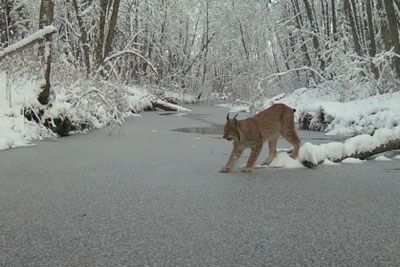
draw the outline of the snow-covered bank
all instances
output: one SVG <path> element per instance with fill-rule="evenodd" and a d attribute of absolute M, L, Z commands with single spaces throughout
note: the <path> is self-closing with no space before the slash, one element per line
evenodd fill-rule
<path fill-rule="evenodd" d="M 114 127 L 122 124 L 126 118 L 142 111 L 154 109 L 153 102 L 161 102 L 179 111 L 191 111 L 180 106 L 180 103 L 194 103 L 196 98 L 167 92 L 169 99 L 175 99 L 179 104 L 171 104 L 162 100 L 148 89 L 141 87 L 135 87 L 105 82 L 86 80 L 77 81 L 73 84 L 66 86 L 62 84 L 54 84 L 50 104 L 46 106 L 41 106 L 37 99 L 40 89 L 41 81 L 25 80 L 21 78 L 10 82 L 7 89 L 7 77 L 4 73 L 0 73 L 0 150 L 32 145 L 32 141 L 47 138 L 57 137 L 56 132 L 61 135 L 73 132 L 78 133 L 109 126 Z"/>
<path fill-rule="evenodd" d="M 310 124 L 320 124 L 319 128 L 329 135 L 343 135 L 352 136 L 360 134 L 372 134 L 378 129 L 386 128 L 390 129 L 400 125 L 400 92 L 392 93 L 370 97 L 365 99 L 342 103 L 329 101 L 317 102 L 301 108 L 300 116 L 303 113 L 313 114 Z"/>
<path fill-rule="evenodd" d="M 231 112 L 257 112 L 266 108 L 275 103 L 284 103 L 296 109 L 296 119 L 306 124 L 305 128 L 314 130 L 323 131 L 329 135 L 337 135 L 352 136 L 362 134 L 372 134 L 378 129 L 385 128 L 390 129 L 400 125 L 400 92 L 390 93 L 368 97 L 363 99 L 344 102 L 340 102 L 341 97 L 338 92 L 325 88 L 309 89 L 301 88 L 288 95 L 282 94 L 270 99 L 257 99 L 254 103 L 242 104 L 225 104 L 224 107 L 228 107 Z"/>
<path fill-rule="evenodd" d="M 278 151 L 277 157 L 272 162 L 269 166 L 257 166 L 257 168 L 267 168 L 271 167 L 278 168 L 303 168 L 305 165 L 311 167 L 319 164 L 330 165 L 338 165 L 338 162 L 342 163 L 357 164 L 366 162 L 366 160 L 372 159 L 376 161 L 391 161 L 392 159 L 380 153 L 385 153 L 386 148 L 390 149 L 392 148 L 396 150 L 400 149 L 400 126 L 390 129 L 378 129 L 373 136 L 365 134 L 353 137 L 348 139 L 343 142 L 332 142 L 324 144 L 316 145 L 309 142 L 304 143 L 301 147 L 298 159 L 294 159 L 290 158 L 288 153 L 284 150 Z M 393 160 L 400 159 L 399 155 L 393 154 L 391 156 Z"/>
<path fill-rule="evenodd" d="M 400 125 L 400 92 L 383 94 L 383 95 L 372 96 L 364 99 L 345 102 L 339 102 L 340 94 L 324 89 L 299 89 L 293 93 L 279 100 L 279 102 L 284 103 L 297 109 L 297 116 L 301 121 L 301 116 L 306 113 L 311 116 L 310 121 L 310 127 L 315 129 L 324 131 L 327 135 L 341 135 L 352 136 L 360 134 L 373 134 L 377 129 L 386 128 L 390 129 Z M 264 102 L 264 108 L 272 104 L 268 100 Z"/>
<path fill-rule="evenodd" d="M 21 80 L 17 83 L 13 83 L 9 88 L 11 91 L 11 101 L 9 98 L 10 92 L 7 88 L 6 79 L 6 75 L 0 72 L 0 150 L 2 150 L 30 145 L 32 140 L 45 138 L 53 136 L 50 131 L 41 125 L 27 120 L 24 116 L 24 106 L 34 106 L 38 104 L 38 102 L 35 96 L 40 92 L 38 90 L 39 86 L 37 82 L 30 82 Z"/>
<path fill-rule="evenodd" d="M 391 129 L 387 129 L 385 128 L 377 130 L 372 136 L 367 134 L 359 135 L 348 139 L 343 143 L 339 142 L 335 142 L 319 145 L 314 145 L 310 143 L 306 143 L 301 147 L 299 157 L 301 162 L 309 162 L 316 165 L 327 159 L 331 161 L 340 161 L 346 158 L 350 158 L 365 153 L 368 157 L 368 153 L 373 151 L 378 148 L 382 147 L 391 143 L 392 142 L 400 140 L 400 125 Z"/>

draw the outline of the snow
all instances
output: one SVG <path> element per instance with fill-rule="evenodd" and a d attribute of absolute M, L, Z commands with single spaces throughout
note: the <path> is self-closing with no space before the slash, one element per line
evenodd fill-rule
<path fill-rule="evenodd" d="M 127 104 L 130 110 L 134 111 L 135 113 L 140 112 L 148 108 L 152 107 L 150 93 L 146 90 L 142 88 L 134 87 L 127 87 L 125 88 L 127 96 L 126 98 Z"/>
<path fill-rule="evenodd" d="M 308 112 L 317 116 L 322 110 L 325 115 L 325 120 L 330 121 L 326 129 L 323 129 L 327 135 L 341 135 L 352 136 L 360 134 L 373 134 L 376 129 L 387 128 L 389 129 L 400 125 L 400 92 L 393 93 L 389 93 L 382 95 L 372 96 L 364 99 L 345 102 L 340 102 L 340 95 L 336 92 L 326 89 L 306 89 L 302 88 L 287 96 L 279 100 L 278 102 L 284 103 L 296 109 L 298 115 L 304 112 Z M 266 99 L 264 107 L 271 105 Z"/>
<path fill-rule="evenodd" d="M 392 158 L 396 159 L 400 160 L 400 155 L 397 155 Z"/>
<path fill-rule="evenodd" d="M 232 113 L 246 112 L 246 113 L 250 112 L 250 108 L 249 105 L 243 104 L 233 104 L 226 103 L 222 104 L 217 104 L 218 107 L 227 108 L 228 108 L 229 112 Z"/>
<path fill-rule="evenodd" d="M 30 146 L 32 140 L 37 139 L 48 138 L 53 135 L 48 130 L 33 122 L 26 120 L 22 113 L 22 107 L 25 103 L 30 106 L 35 106 L 39 104 L 35 96 L 40 88 L 40 82 L 26 81 L 20 79 L 19 82 L 11 84 L 11 90 L 12 94 L 11 101 L 11 108 L 9 105 L 9 100 L 6 96 L 6 77 L 5 73 L 0 73 L 0 150 L 4 150 L 14 148 L 25 146 Z M 21 88 L 25 88 L 22 91 Z"/>
<path fill-rule="evenodd" d="M 57 30 L 54 26 L 50 25 L 51 26 L 47 26 L 33 34 L 16 43 L 9 46 L 2 51 L 0 51 L 0 58 L 1 58 L 7 54 L 11 53 L 37 40 L 42 38 L 48 34 L 56 32 Z"/>
<path fill-rule="evenodd" d="M 256 165 L 255 168 L 263 168 L 261 169 L 268 168 L 281 168 L 290 169 L 301 168 L 305 168 L 305 167 L 298 159 L 294 159 L 289 156 L 289 154 L 282 149 L 277 154 L 273 161 L 272 161 L 270 165 Z M 244 166 L 245 165 L 241 166 L 244 167 Z"/>
<path fill-rule="evenodd" d="M 328 159 L 325 159 L 323 163 L 321 164 L 329 166 L 336 166 L 341 164 L 333 162 Z"/>
<path fill-rule="evenodd" d="M 366 162 L 365 160 L 361 160 L 356 158 L 347 158 L 343 160 L 342 163 L 353 164 L 361 164 Z"/>
<path fill-rule="evenodd" d="M 300 114 L 304 111 L 312 111 L 317 112 L 319 105 L 323 102 L 334 102 L 339 101 L 340 97 L 338 92 L 323 88 L 310 89 L 308 88 L 299 88 L 292 93 L 287 95 L 279 94 L 274 97 L 270 99 L 260 99 L 254 103 L 252 109 L 259 111 L 267 108 L 272 105 L 276 103 L 283 103 L 291 107 L 296 109 L 296 113 Z"/>
<path fill-rule="evenodd" d="M 377 157 L 373 160 L 378 161 L 393 161 L 391 159 L 383 155 L 381 155 Z"/>
<path fill-rule="evenodd" d="M 9 104 L 9 99 L 6 88 L 6 74 L 0 71 L 0 150 L 32 145 L 32 141 L 56 137 L 54 133 L 43 126 L 44 121 L 62 116 L 66 116 L 74 123 L 83 125 L 87 125 L 88 129 L 95 129 L 110 126 L 111 130 L 122 123 L 126 117 L 136 116 L 133 112 L 138 113 L 152 106 L 151 101 L 155 98 L 154 94 L 150 93 L 147 89 L 139 87 L 132 87 L 124 85 L 112 85 L 107 83 L 95 82 L 87 80 L 81 80 L 69 85 L 54 83 L 52 89 L 52 95 L 51 106 L 41 106 L 37 99 L 37 97 L 41 90 L 42 80 L 29 80 L 19 77 L 11 81 L 11 107 Z M 44 112 L 39 123 L 28 121 L 25 117 L 23 111 L 25 107 L 37 108 L 41 108 Z M 163 100 L 157 100 L 165 105 L 176 108 L 180 111 L 189 113 L 189 109 L 162 101 Z M 78 129 L 73 133 L 85 132 L 87 129 Z M 184 96 L 182 100 L 192 101 L 189 96 Z"/>
<path fill-rule="evenodd" d="M 301 161 L 307 161 L 312 163 L 316 165 L 326 159 L 328 159 L 332 161 L 339 160 L 344 157 L 350 157 L 358 153 L 366 152 L 371 151 L 375 148 L 388 143 L 389 142 L 400 138 L 400 126 L 390 129 L 381 129 L 377 130 L 373 136 L 367 135 L 366 134 L 357 136 L 347 139 L 344 143 L 336 142 L 332 142 L 325 144 L 318 145 L 314 145 L 308 142 L 304 143 L 300 149 L 299 158 L 300 156 Z"/>
<path fill-rule="evenodd" d="M 269 166 L 267 167 L 280 168 L 289 168 L 287 169 L 296 168 L 304 168 L 304 165 L 298 160 L 296 160 L 290 157 L 288 153 L 284 152 L 278 152 L 276 156 Z"/>
<path fill-rule="evenodd" d="M 175 92 L 168 90 L 163 90 L 163 96 L 169 98 L 177 99 L 180 103 L 193 104 L 198 102 L 198 101 L 195 96 L 185 93 Z"/>
<path fill-rule="evenodd" d="M 312 124 L 316 123 L 321 126 L 316 129 L 324 131 L 328 135 L 354 136 L 361 134 L 367 134 L 372 135 L 378 129 L 386 128 L 390 129 L 400 125 L 400 92 L 389 93 L 367 97 L 363 99 L 341 102 L 342 95 L 337 91 L 325 87 L 312 89 L 306 88 L 301 88 L 296 90 L 290 94 L 279 94 L 274 97 L 267 99 L 264 98 L 256 99 L 254 103 L 248 104 L 240 102 L 221 104 L 219 106 L 227 108 L 232 112 L 258 112 L 267 108 L 276 103 L 283 103 L 291 107 L 296 109 L 296 121 L 305 111 L 313 116 Z M 322 111 L 324 114 L 326 125 L 321 125 L 318 118 Z"/>

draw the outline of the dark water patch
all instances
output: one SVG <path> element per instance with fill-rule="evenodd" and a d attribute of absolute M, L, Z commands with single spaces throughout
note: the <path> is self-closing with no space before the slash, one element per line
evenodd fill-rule
<path fill-rule="evenodd" d="M 223 133 L 224 126 L 222 125 L 213 125 L 209 127 L 190 127 L 180 128 L 172 130 L 173 131 L 188 133 L 197 134 L 205 134 L 218 135 L 222 135 Z"/>
<path fill-rule="evenodd" d="M 312 140 L 321 141 L 335 141 L 342 142 L 346 140 L 348 138 L 344 137 L 334 137 L 336 138 L 328 137 L 310 137 L 305 139 L 309 140 L 312 141 Z"/>
<path fill-rule="evenodd" d="M 400 168 L 394 168 L 392 169 L 388 169 L 384 170 L 385 173 L 389 173 L 400 172 Z"/>
<path fill-rule="evenodd" d="M 176 112 L 167 112 L 165 113 L 161 113 L 158 115 L 165 116 L 169 116 L 179 114 Z"/>

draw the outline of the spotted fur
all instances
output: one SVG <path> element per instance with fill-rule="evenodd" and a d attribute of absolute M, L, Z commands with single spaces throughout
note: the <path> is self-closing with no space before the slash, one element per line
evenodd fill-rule
<path fill-rule="evenodd" d="M 222 168 L 220 172 L 231 172 L 245 148 L 251 148 L 251 153 L 243 172 L 251 172 L 262 149 L 264 143 L 268 142 L 269 148 L 269 154 L 266 161 L 262 164 L 269 165 L 275 157 L 277 153 L 277 144 L 278 138 L 281 134 L 287 141 L 293 145 L 293 151 L 290 156 L 293 158 L 297 158 L 299 152 L 300 140 L 295 130 L 294 117 L 294 110 L 284 104 L 275 104 L 252 117 L 241 120 L 236 119 L 237 115 L 231 120 L 227 114 L 227 121 L 225 125 L 223 138 L 229 141 L 233 140 L 233 149 L 226 165 Z"/>

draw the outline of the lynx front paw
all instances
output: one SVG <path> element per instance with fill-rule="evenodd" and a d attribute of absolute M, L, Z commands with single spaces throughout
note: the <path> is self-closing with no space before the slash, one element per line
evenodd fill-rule
<path fill-rule="evenodd" d="M 264 166 L 268 166 L 272 163 L 273 159 L 274 158 L 267 158 L 264 162 L 263 161 L 261 165 Z"/>
<path fill-rule="evenodd" d="M 223 173 L 228 173 L 232 171 L 232 169 L 225 167 L 224 167 L 218 172 Z"/>
<path fill-rule="evenodd" d="M 246 167 L 241 170 L 241 171 L 247 173 L 248 173 L 252 172 L 252 168 L 250 167 Z"/>
<path fill-rule="evenodd" d="M 271 162 L 269 161 L 265 161 L 260 164 L 263 166 L 267 166 L 271 164 Z"/>

